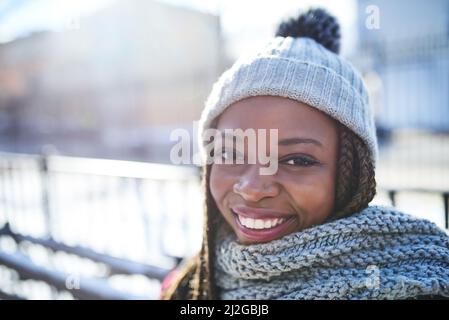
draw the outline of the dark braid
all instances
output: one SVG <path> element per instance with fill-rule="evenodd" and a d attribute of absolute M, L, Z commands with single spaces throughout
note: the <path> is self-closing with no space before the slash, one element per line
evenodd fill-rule
<path fill-rule="evenodd" d="M 337 176 L 336 183 L 335 200 L 336 204 L 335 206 L 337 210 L 347 203 L 350 197 L 351 197 L 351 193 L 354 188 L 354 179 L 351 179 L 353 172 L 354 161 L 353 144 L 353 140 L 350 135 L 349 131 L 342 128 L 339 134 L 339 157 L 337 161 Z"/>
<path fill-rule="evenodd" d="M 198 262 L 199 266 L 197 269 L 196 278 L 194 284 L 197 284 L 192 287 L 192 295 L 193 299 L 211 299 L 215 298 L 215 283 L 211 278 L 212 272 L 209 271 L 213 268 L 213 254 L 211 254 L 210 250 L 215 247 L 214 239 L 219 223 L 221 223 L 222 219 L 211 193 L 210 188 L 210 181 L 211 165 L 206 165 L 203 169 L 203 189 L 205 192 L 205 209 L 207 213 L 204 218 L 205 219 L 204 223 L 203 242 Z"/>
<path fill-rule="evenodd" d="M 337 164 L 336 193 L 334 215 L 336 219 L 359 211 L 367 207 L 376 194 L 376 184 L 374 166 L 370 157 L 369 151 L 365 144 L 361 139 L 345 126 L 341 125 L 339 129 L 339 140 L 340 144 Z"/>

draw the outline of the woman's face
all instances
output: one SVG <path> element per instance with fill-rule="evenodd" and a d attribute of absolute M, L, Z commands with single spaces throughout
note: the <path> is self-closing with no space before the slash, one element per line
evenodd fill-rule
<path fill-rule="evenodd" d="M 330 215 L 334 205 L 334 196 L 338 143 L 336 123 L 330 117 L 307 105 L 286 98 L 267 96 L 258 96 L 245 99 L 235 103 L 227 108 L 218 119 L 216 129 L 222 132 L 226 129 L 255 129 L 266 129 L 266 133 L 273 129 L 278 129 L 278 169 L 274 175 L 261 175 L 259 169 L 267 165 L 260 162 L 257 156 L 255 163 L 247 161 L 249 149 L 248 140 L 244 140 L 242 148 L 214 150 L 215 155 L 227 159 L 234 157 L 245 159 L 244 164 L 212 164 L 210 178 L 210 190 L 220 212 L 236 234 L 240 243 L 247 244 L 265 242 L 280 238 L 290 233 L 323 223 Z M 252 148 L 257 151 L 259 135 L 256 135 L 256 144 Z M 244 154 L 238 154 L 239 150 L 244 150 Z"/>

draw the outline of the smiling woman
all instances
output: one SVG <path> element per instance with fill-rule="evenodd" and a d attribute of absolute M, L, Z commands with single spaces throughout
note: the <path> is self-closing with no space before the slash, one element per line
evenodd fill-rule
<path fill-rule="evenodd" d="M 375 171 L 378 149 L 373 118 L 366 89 L 360 76 L 349 63 L 339 56 L 339 27 L 334 18 L 317 8 L 281 24 L 275 38 L 253 56 L 240 58 L 215 84 L 201 118 L 201 132 L 212 128 L 218 130 L 277 130 L 277 169 L 273 174 L 262 175 L 259 170 L 265 163 L 248 161 L 251 147 L 259 148 L 266 142 L 243 140 L 234 147 L 213 149 L 214 159 L 240 159 L 240 162 L 208 162 L 204 167 L 203 181 L 206 196 L 204 237 L 201 252 L 185 266 L 162 294 L 162 298 L 173 299 L 395 299 L 449 297 L 449 237 L 429 221 L 415 218 L 390 208 L 369 205 L 376 192 Z"/>
<path fill-rule="evenodd" d="M 337 127 L 335 121 L 325 114 L 302 103 L 281 97 L 263 96 L 246 98 L 237 102 L 225 110 L 223 114 L 218 118 L 217 129 L 221 130 L 228 129 L 278 129 L 278 169 L 275 175 L 259 175 L 258 164 L 216 164 L 211 167 L 210 184 L 211 192 L 220 212 L 235 232 L 239 240 L 243 243 L 265 242 L 279 238 L 284 235 L 325 221 L 330 215 L 334 205 L 334 197 L 337 151 Z M 255 147 L 259 145 L 256 140 Z"/>

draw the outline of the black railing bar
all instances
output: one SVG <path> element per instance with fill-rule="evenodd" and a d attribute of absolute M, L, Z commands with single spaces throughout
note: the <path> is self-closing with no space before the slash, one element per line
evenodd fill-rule
<path fill-rule="evenodd" d="M 0 300 L 26 300 L 25 298 L 17 295 L 8 293 L 1 290 L 0 291 Z"/>
<path fill-rule="evenodd" d="M 379 186 L 378 191 L 387 193 L 390 192 L 401 193 L 403 192 L 416 193 L 438 194 L 442 195 L 449 192 L 449 190 L 445 189 L 431 188 L 419 188 L 411 187 L 413 188 L 407 187 L 393 187 L 395 188 L 389 187 L 380 187 Z"/>
<path fill-rule="evenodd" d="M 96 262 L 106 264 L 109 268 L 111 274 L 140 274 L 152 279 L 163 280 L 170 271 L 171 270 L 155 266 L 144 264 L 121 258 L 113 257 L 102 253 L 98 253 L 91 249 L 79 246 L 71 246 L 57 242 L 51 239 L 42 239 L 16 233 L 11 230 L 8 223 L 0 230 L 0 235 L 6 235 L 12 237 L 17 242 L 27 241 L 36 244 L 41 245 L 54 251 L 61 251 L 83 257 Z M 176 263 L 176 257 L 174 257 L 174 263 Z"/>
<path fill-rule="evenodd" d="M 54 287 L 58 290 L 63 290 L 68 291 L 75 297 L 79 299 L 94 300 L 141 300 L 146 298 L 119 291 L 109 286 L 104 279 L 95 279 L 75 276 L 55 270 L 49 270 L 35 264 L 26 256 L 20 253 L 8 254 L 0 251 L 0 264 L 17 271 L 22 279 L 30 279 L 42 281 Z"/>

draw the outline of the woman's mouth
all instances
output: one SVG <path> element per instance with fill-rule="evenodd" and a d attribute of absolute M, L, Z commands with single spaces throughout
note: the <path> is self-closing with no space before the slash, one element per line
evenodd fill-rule
<path fill-rule="evenodd" d="M 231 209 L 234 215 L 238 233 L 240 233 L 240 237 L 244 238 L 245 242 L 267 242 L 279 238 L 285 234 L 287 229 L 289 229 L 297 220 L 297 215 L 263 208 L 252 208 L 244 206 L 238 206 Z"/>
<path fill-rule="evenodd" d="M 286 218 L 264 219 L 255 219 L 243 217 L 244 216 L 237 215 L 239 222 L 245 227 L 251 229 L 269 229 L 281 224 L 286 221 Z"/>

